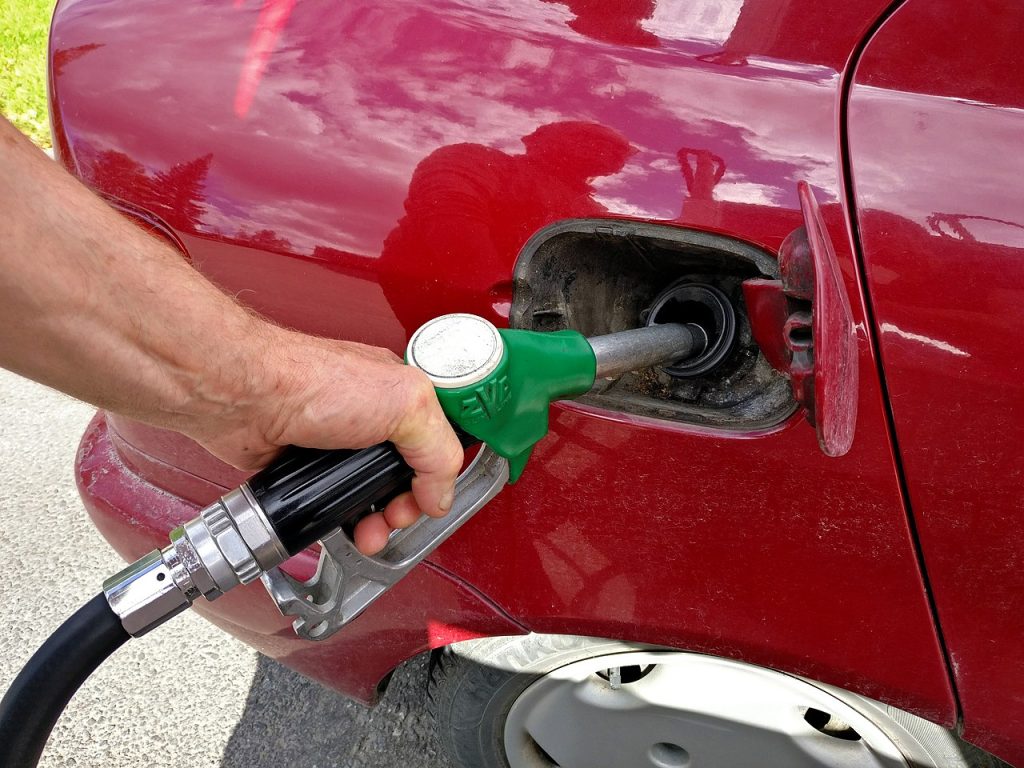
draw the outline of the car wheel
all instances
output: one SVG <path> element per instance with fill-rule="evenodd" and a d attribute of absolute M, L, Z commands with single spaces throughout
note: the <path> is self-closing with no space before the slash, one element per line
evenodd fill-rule
<path fill-rule="evenodd" d="M 450 646 L 434 656 L 430 681 L 430 697 L 440 739 L 457 768 L 741 768 L 745 766 L 792 768 L 967 768 L 959 742 L 949 731 L 907 713 L 838 689 L 759 667 L 714 657 L 573 636 L 529 635 L 512 638 L 489 638 Z"/>

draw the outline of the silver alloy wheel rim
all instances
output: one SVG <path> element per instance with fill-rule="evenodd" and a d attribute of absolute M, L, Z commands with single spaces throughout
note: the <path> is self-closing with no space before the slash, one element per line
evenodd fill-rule
<path fill-rule="evenodd" d="M 802 679 L 737 662 L 696 654 L 668 652 L 637 652 L 594 657 L 559 668 L 535 681 L 514 701 L 505 724 L 504 745 L 511 768 L 744 768 L 906 768 L 909 764 L 879 724 L 884 719 L 899 733 L 899 727 L 883 711 L 865 707 L 871 717 L 830 693 Z M 616 688 L 616 669 L 623 679 Z"/>

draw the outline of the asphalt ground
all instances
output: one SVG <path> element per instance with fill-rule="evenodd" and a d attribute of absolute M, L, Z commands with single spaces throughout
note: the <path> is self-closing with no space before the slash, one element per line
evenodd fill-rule
<path fill-rule="evenodd" d="M 261 768 L 288 766 L 316 768 L 450 768 L 439 755 L 425 703 L 426 663 L 421 658 L 398 670 L 382 702 L 372 710 L 350 701 L 266 658 L 189 612 L 142 638 L 130 641 L 100 668 L 77 693 L 54 730 L 40 765 L 115 768 L 146 766 Z M 73 464 L 78 442 L 94 409 L 0 369 L 0 691 L 4 691 L 28 658 L 63 620 L 98 591 L 103 580 L 125 565 L 91 524 L 75 489 Z"/>

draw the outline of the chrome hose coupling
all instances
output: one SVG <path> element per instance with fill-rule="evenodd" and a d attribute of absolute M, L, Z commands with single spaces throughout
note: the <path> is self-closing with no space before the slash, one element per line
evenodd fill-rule
<path fill-rule="evenodd" d="M 234 587 L 254 581 L 266 571 L 284 562 L 288 555 L 262 509 L 253 497 L 247 484 L 243 484 L 200 512 L 197 517 L 171 532 L 169 545 L 162 550 L 154 550 L 104 582 L 103 591 L 111 608 L 120 619 L 125 630 L 135 638 L 143 635 L 189 607 L 199 596 L 212 601 Z"/>

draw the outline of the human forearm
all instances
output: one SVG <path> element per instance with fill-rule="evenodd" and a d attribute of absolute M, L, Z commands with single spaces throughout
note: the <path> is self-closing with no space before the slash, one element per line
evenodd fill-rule
<path fill-rule="evenodd" d="M 413 492 L 396 498 L 385 511 L 364 518 L 356 532 L 357 545 L 369 553 L 383 546 L 390 529 L 410 524 L 422 512 L 441 515 L 449 509 L 462 452 L 424 373 L 405 365 L 390 351 L 349 342 L 315 338 L 278 327 L 248 312 L 191 268 L 174 249 L 131 224 L 28 143 L 0 117 L 0 358 L 1 365 L 99 406 L 187 434 L 221 458 L 241 468 L 260 468 L 288 443 L 317 448 L 359 448 L 390 439 L 414 469 Z"/>
<path fill-rule="evenodd" d="M 261 325 L 185 263 L 174 250 L 125 220 L 58 167 L 5 122 L 0 122 L 0 208 L 5 212 L 0 227 L 0 324 L 0 364 L 99 406 L 174 428 L 183 419 L 224 408 L 253 387 L 240 379 L 251 375 L 249 345 L 260 337 Z"/>

